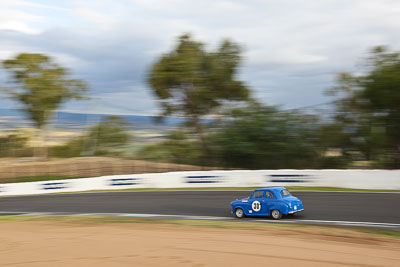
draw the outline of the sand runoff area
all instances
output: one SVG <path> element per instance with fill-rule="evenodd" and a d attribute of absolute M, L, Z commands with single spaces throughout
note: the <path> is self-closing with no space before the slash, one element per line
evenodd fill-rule
<path fill-rule="evenodd" d="M 109 221 L 105 220 L 37 218 L 35 219 L 0 219 L 0 266 L 202 266 L 400 266 L 400 238 L 328 227 L 294 226 L 259 226 L 253 223 L 242 227 L 245 223 L 236 223 L 200 222 L 127 221 Z"/>

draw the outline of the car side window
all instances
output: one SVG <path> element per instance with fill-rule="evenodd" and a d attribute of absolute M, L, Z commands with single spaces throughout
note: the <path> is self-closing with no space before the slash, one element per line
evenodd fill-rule
<path fill-rule="evenodd" d="M 268 191 L 266 191 L 266 198 L 274 198 L 274 196 L 272 192 Z"/>
<path fill-rule="evenodd" d="M 264 198 L 264 191 L 255 191 L 253 195 L 253 198 Z"/>

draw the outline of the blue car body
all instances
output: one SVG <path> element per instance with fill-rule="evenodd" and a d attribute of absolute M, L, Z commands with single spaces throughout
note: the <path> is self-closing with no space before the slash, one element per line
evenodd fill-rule
<path fill-rule="evenodd" d="M 239 216 L 235 213 L 237 209 L 242 209 L 245 216 L 270 216 L 273 211 L 272 217 L 275 219 L 279 219 L 283 215 L 293 214 L 304 210 L 302 201 L 298 198 L 291 195 L 289 191 L 284 187 L 267 187 L 254 190 L 250 196 L 250 197 L 238 200 L 231 201 L 232 211 L 238 218 L 243 216 Z M 278 217 L 273 215 L 279 211 L 280 213 Z"/>

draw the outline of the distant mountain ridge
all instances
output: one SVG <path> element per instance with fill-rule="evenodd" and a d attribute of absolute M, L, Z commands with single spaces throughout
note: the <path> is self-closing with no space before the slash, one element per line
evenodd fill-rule
<path fill-rule="evenodd" d="M 55 112 L 51 121 L 52 127 L 70 129 L 68 128 L 79 129 L 83 129 L 104 120 L 108 116 L 113 114 L 90 114 L 66 112 Z M 184 122 L 185 118 L 169 117 L 165 118 L 162 122 L 158 122 L 156 116 L 134 115 L 116 115 L 127 121 L 131 129 L 152 129 L 173 128 L 178 126 Z M 30 121 L 24 112 L 14 109 L 0 109 L 0 128 L 15 128 L 33 126 L 33 122 Z"/>

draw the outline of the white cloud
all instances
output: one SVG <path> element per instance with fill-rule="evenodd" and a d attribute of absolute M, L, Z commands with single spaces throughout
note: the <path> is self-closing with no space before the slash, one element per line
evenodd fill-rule
<path fill-rule="evenodd" d="M 256 50 L 252 50 L 247 53 L 247 57 L 251 64 L 259 65 L 268 64 L 302 64 L 315 63 L 320 62 L 326 59 L 326 57 L 317 55 L 311 55 L 304 52 L 300 51 L 295 48 L 283 48 L 276 52 L 272 52 L 268 49 Z"/>
<path fill-rule="evenodd" d="M 30 34 L 36 34 L 40 32 L 39 30 L 32 25 L 32 23 L 42 21 L 44 18 L 40 16 L 31 14 L 29 13 L 16 10 L 7 8 L 0 8 L 0 30 L 11 30 L 25 33 Z"/>
<path fill-rule="evenodd" d="M 20 52 L 20 51 L 24 51 L 24 47 L 21 45 L 17 45 L 5 43 L 0 43 L 0 61 L 10 58 L 14 56 Z M 27 49 L 26 47 L 25 49 Z"/>
<path fill-rule="evenodd" d="M 52 9 L 65 10 L 65 8 L 60 7 L 53 5 L 49 5 L 32 2 L 28 1 L 18 0 L 1 0 L 0 4 L 3 6 L 8 6 L 27 7 L 41 8 Z"/>
<path fill-rule="evenodd" d="M 103 29 L 111 29 L 118 22 L 117 18 L 113 17 L 97 11 L 87 8 L 76 8 L 71 11 L 74 15 L 75 15 L 82 18 L 97 27 L 101 27 Z"/>
<path fill-rule="evenodd" d="M 149 92 L 137 97 L 132 96 L 138 91 L 147 91 L 144 82 L 149 66 L 159 55 L 172 49 L 178 35 L 190 31 L 195 38 L 208 44 L 207 49 L 215 48 L 222 38 L 227 37 L 243 45 L 244 64 L 239 77 L 254 88 L 256 95 L 266 102 L 294 106 L 314 104 L 323 101 L 323 91 L 331 86 L 336 72 L 353 70 L 353 67 L 369 48 L 376 45 L 386 44 L 400 51 L 400 1 L 396 0 L 328 0 L 320 1 L 298 0 L 202 0 L 127 0 L 119 1 L 105 0 L 69 1 L 61 3 L 55 0 L 49 5 L 44 1 L 0 0 L 0 30 L 12 30 L 23 34 L 16 36 L 7 35 L 11 39 L 0 45 L 0 58 L 19 51 L 24 52 L 41 51 L 57 57 L 57 61 L 75 70 L 77 76 L 89 80 L 96 94 L 104 93 L 116 103 L 125 103 L 126 99 L 142 99 L 138 109 L 154 111 L 155 102 Z M 129 88 L 119 81 L 126 81 L 136 86 Z M 36 38 L 27 38 L 34 33 Z M 119 112 L 124 112 L 122 104 Z"/>

